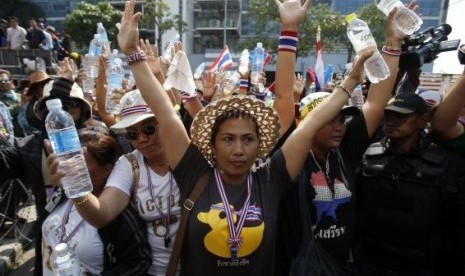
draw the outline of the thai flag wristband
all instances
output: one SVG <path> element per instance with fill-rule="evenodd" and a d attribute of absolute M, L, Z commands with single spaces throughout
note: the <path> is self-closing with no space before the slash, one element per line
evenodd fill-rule
<path fill-rule="evenodd" d="M 296 53 L 297 50 L 298 34 L 296 31 L 286 31 L 282 30 L 280 34 L 278 49 L 278 51 L 284 51 L 289 52 Z"/>
<path fill-rule="evenodd" d="M 239 88 L 242 89 L 247 89 L 248 87 L 248 79 L 240 79 L 240 81 Z"/>

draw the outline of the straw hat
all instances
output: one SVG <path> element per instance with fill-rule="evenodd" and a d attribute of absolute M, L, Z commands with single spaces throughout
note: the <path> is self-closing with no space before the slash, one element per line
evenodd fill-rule
<path fill-rule="evenodd" d="M 45 119 L 41 116 L 43 116 L 43 111 L 46 106 L 45 102 L 50 99 L 57 98 L 63 99 L 64 98 L 68 98 L 80 101 L 81 103 L 81 117 L 79 121 L 83 122 L 91 118 L 91 105 L 88 101 L 84 99 L 82 88 L 78 84 L 74 83 L 71 89 L 66 96 L 63 92 L 65 91 L 60 91 L 53 95 L 51 93 L 54 81 L 52 80 L 45 84 L 43 91 L 43 96 L 39 99 L 37 101 L 34 106 L 34 113 L 40 120 Z"/>
<path fill-rule="evenodd" d="M 154 114 L 148 106 L 142 97 L 139 90 L 134 90 L 125 94 L 121 99 L 121 120 L 117 123 L 110 127 L 114 132 L 120 133 L 125 131 L 129 127 L 136 124 L 149 118 L 153 118 Z"/>
<path fill-rule="evenodd" d="M 31 96 L 36 93 L 36 89 L 41 85 L 42 85 L 53 79 L 44 71 L 36 71 L 29 75 L 29 81 L 30 83 L 29 88 L 26 94 L 27 96 Z M 42 97 L 42 95 L 37 95 L 38 98 Z"/>
<path fill-rule="evenodd" d="M 245 96 L 232 96 L 230 97 L 222 98 L 208 105 L 198 113 L 193 121 L 191 128 L 191 138 L 194 145 L 199 149 L 206 159 L 212 163 L 215 162 L 211 143 L 212 129 L 217 118 L 226 111 L 237 110 L 243 111 L 253 117 L 258 125 L 259 133 L 259 146 L 258 157 L 262 158 L 266 157 L 275 145 L 279 137 L 280 124 L 278 115 L 273 108 L 269 107 L 262 101 Z"/>
<path fill-rule="evenodd" d="M 326 92 L 314 92 L 316 93 L 311 93 L 302 99 L 300 103 L 300 109 L 299 107 L 300 117 L 302 121 L 311 111 L 328 97 L 330 96 L 330 93 Z M 345 115 L 353 116 L 360 115 L 360 110 L 358 107 L 354 106 L 345 105 L 341 110 L 341 112 Z"/>

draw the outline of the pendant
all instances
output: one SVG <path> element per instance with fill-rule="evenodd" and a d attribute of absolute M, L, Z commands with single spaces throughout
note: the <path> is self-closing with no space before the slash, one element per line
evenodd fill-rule
<path fill-rule="evenodd" d="M 237 246 L 233 245 L 230 247 L 231 253 L 231 261 L 235 262 L 238 261 L 237 252 Z"/>

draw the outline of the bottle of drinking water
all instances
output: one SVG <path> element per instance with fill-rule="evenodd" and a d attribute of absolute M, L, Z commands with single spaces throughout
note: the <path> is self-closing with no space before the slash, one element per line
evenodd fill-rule
<path fill-rule="evenodd" d="M 252 84 L 256 84 L 260 83 L 260 79 L 263 71 L 264 57 L 264 53 L 263 44 L 260 42 L 258 42 L 254 51 L 254 54 L 252 63 L 251 78 L 251 82 Z"/>
<path fill-rule="evenodd" d="M 388 16 L 392 9 L 397 8 L 397 10 L 394 16 L 394 22 L 400 31 L 401 30 L 405 34 L 409 35 L 418 30 L 421 26 L 423 22 L 421 18 L 413 11 L 404 6 L 402 2 L 398 0 L 375 0 L 378 8 L 381 11 L 387 16 Z"/>
<path fill-rule="evenodd" d="M 91 41 L 89 45 L 89 49 L 88 54 L 91 55 L 95 57 L 99 57 L 101 54 L 102 49 L 102 45 L 99 34 L 94 34 L 94 38 Z"/>
<path fill-rule="evenodd" d="M 389 69 L 387 65 L 382 56 L 377 49 L 377 45 L 367 24 L 362 20 L 358 19 L 354 12 L 346 17 L 347 23 L 348 21 L 347 34 L 358 56 L 360 56 L 364 53 L 369 51 L 374 50 L 374 54 L 369 58 L 366 61 L 364 65 L 365 72 L 367 76 L 372 83 L 377 83 L 387 78 L 390 74 Z"/>
<path fill-rule="evenodd" d="M 174 45 L 180 38 L 179 34 L 176 34 L 174 38 L 170 40 L 169 44 L 168 45 L 165 49 L 163 54 L 163 58 L 170 61 L 173 57 Z"/>
<path fill-rule="evenodd" d="M 239 62 L 238 70 L 240 74 L 244 75 L 248 73 L 249 71 L 249 53 L 248 49 L 244 49 L 241 54 L 241 56 Z"/>
<path fill-rule="evenodd" d="M 74 253 L 69 248 L 66 243 L 61 243 L 56 245 L 54 249 L 53 270 L 55 276 L 76 276 L 80 275 L 80 263 Z"/>
<path fill-rule="evenodd" d="M 364 98 L 361 84 L 360 84 L 355 87 L 351 96 L 351 105 L 356 106 L 360 108 L 362 108 L 362 107 L 364 103 Z"/>
<path fill-rule="evenodd" d="M 75 127 L 74 121 L 70 114 L 62 109 L 62 104 L 60 99 L 53 99 L 45 101 L 49 112 L 45 120 L 45 126 L 54 152 L 56 153 L 59 160 L 59 171 L 66 175 L 61 179 L 61 183 L 68 198 L 76 198 L 84 196 L 91 192 L 93 187 L 83 154 L 77 131 Z"/>
<path fill-rule="evenodd" d="M 108 38 L 108 36 L 106 30 L 101 22 L 97 23 L 97 34 L 98 34 L 102 49 L 102 53 L 105 55 L 109 55 L 111 53 L 110 44 Z"/>
<path fill-rule="evenodd" d="M 114 101 L 114 90 L 122 89 L 122 83 L 124 79 L 124 73 L 125 75 L 124 69 L 122 65 L 122 60 L 114 55 L 118 52 L 115 50 L 116 52 L 110 60 L 109 68 L 107 78 L 107 82 L 106 105 L 106 111 L 109 113 L 115 114 L 119 113 L 120 109 L 119 101 L 117 102 Z"/>

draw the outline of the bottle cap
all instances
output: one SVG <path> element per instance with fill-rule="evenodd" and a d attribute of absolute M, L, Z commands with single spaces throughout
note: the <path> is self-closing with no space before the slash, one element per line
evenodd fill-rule
<path fill-rule="evenodd" d="M 352 13 L 348 15 L 345 17 L 346 22 L 350 22 L 358 17 L 356 15 L 355 13 Z"/>
<path fill-rule="evenodd" d="M 59 243 L 59 244 L 55 246 L 55 252 L 58 254 L 65 252 L 67 252 L 68 248 L 68 245 L 65 243 Z"/>
<path fill-rule="evenodd" d="M 56 98 L 55 99 L 51 99 L 46 101 L 46 105 L 48 110 L 50 110 L 54 108 L 60 108 L 62 107 L 62 103 L 60 99 Z"/>
<path fill-rule="evenodd" d="M 103 27 L 103 26 L 102 22 L 98 22 L 97 25 L 97 27 Z"/>
<path fill-rule="evenodd" d="M 263 48 L 263 44 L 260 42 L 258 42 L 257 45 L 258 48 Z"/>

